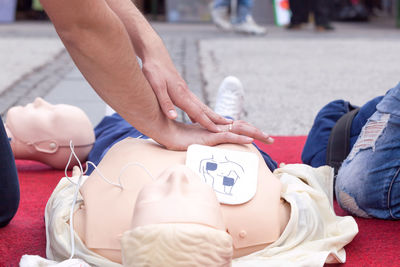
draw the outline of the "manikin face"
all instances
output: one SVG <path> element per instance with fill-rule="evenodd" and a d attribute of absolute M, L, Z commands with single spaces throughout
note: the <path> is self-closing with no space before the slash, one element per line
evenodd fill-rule
<path fill-rule="evenodd" d="M 94 141 L 92 130 L 92 126 L 89 120 L 82 110 L 74 106 L 61 104 L 53 105 L 40 98 L 36 98 L 34 102 L 30 103 L 25 106 L 17 106 L 10 109 L 7 114 L 6 124 L 10 131 L 13 138 L 24 143 L 40 143 L 44 141 L 55 140 L 61 146 L 69 146 L 69 140 L 74 139 L 74 145 L 83 145 L 91 143 Z"/>
<path fill-rule="evenodd" d="M 143 187 L 138 196 L 134 212 L 132 224 L 132 228 L 143 225 L 159 223 L 193 223 L 205 225 L 212 227 L 216 229 L 224 230 L 225 228 L 219 203 L 214 192 L 210 187 L 200 180 L 200 177 L 184 165 L 176 165 L 166 170 L 152 183 Z"/>
<path fill-rule="evenodd" d="M 95 138 L 92 124 L 84 112 L 80 109 L 74 106 L 61 104 L 53 105 L 45 101 L 41 98 L 36 98 L 34 102 L 23 106 L 17 106 L 10 109 L 7 114 L 6 123 L 7 134 L 11 138 L 10 142 L 15 158 L 20 159 L 38 160 L 55 168 L 64 169 L 69 157 L 70 149 L 70 140 L 75 147 L 75 152 L 80 160 L 84 161 L 87 157 L 95 140 Z"/>
<path fill-rule="evenodd" d="M 231 262 L 233 253 L 231 236 L 225 232 L 221 211 L 214 192 L 210 187 L 200 180 L 198 176 L 187 167 L 183 165 L 176 165 L 166 170 L 153 182 L 145 186 L 139 194 L 134 211 L 132 230 L 124 233 L 121 242 L 124 266 L 157 266 L 161 265 L 168 266 L 231 266 Z"/>

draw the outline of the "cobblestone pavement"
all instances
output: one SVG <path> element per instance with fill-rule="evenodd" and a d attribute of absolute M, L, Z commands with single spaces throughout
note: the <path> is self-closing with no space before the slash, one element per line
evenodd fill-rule
<path fill-rule="evenodd" d="M 156 25 L 157 29 L 166 36 L 165 40 L 168 45 L 179 40 L 186 45 L 180 46 L 170 45 L 172 54 L 180 52 L 185 47 L 196 46 L 195 53 L 187 53 L 189 65 L 179 66 L 188 73 L 200 70 L 200 84 L 198 78 L 194 80 L 195 87 L 191 86 L 192 76 L 184 75 L 190 86 L 209 105 L 213 107 L 218 86 L 224 76 L 235 75 L 241 79 L 246 89 L 244 119 L 254 124 L 261 129 L 274 135 L 303 135 L 307 133 L 318 110 L 329 101 L 340 98 L 344 98 L 359 106 L 371 98 L 384 93 L 400 81 L 400 66 L 397 62 L 400 58 L 400 31 L 379 21 L 374 24 L 336 24 L 337 30 L 331 33 L 316 33 L 311 25 L 303 30 L 291 32 L 277 27 L 269 27 L 269 34 L 263 37 L 245 36 L 218 32 L 215 28 L 201 25 L 176 25 L 170 28 L 166 25 Z"/>
<path fill-rule="evenodd" d="M 200 47 L 204 78 L 208 83 L 205 87 L 209 99 L 214 99 L 218 85 L 222 77 L 233 74 L 241 79 L 245 87 L 246 93 L 245 104 L 246 114 L 245 119 L 263 130 L 275 135 L 305 135 L 311 127 L 314 118 L 319 109 L 330 101 L 343 98 L 357 105 L 361 105 L 373 97 L 383 94 L 398 83 L 400 79 L 400 49 L 399 40 L 346 39 L 339 38 L 330 40 L 319 40 L 299 39 L 287 41 L 279 39 L 274 39 L 254 41 L 242 40 L 232 43 L 226 40 L 219 40 L 201 41 Z M 247 62 L 242 65 L 236 62 Z M 243 52 L 243 47 L 249 48 Z M 225 49 L 229 44 L 230 50 Z"/>
<path fill-rule="evenodd" d="M 398 82 L 400 69 L 399 61 L 400 53 L 398 43 L 400 39 L 400 31 L 382 23 L 364 24 L 335 24 L 336 31 L 329 33 L 316 33 L 311 25 L 303 30 L 292 32 L 276 27 L 268 27 L 269 33 L 264 37 L 246 36 L 218 31 L 212 24 L 174 24 L 154 23 L 153 26 L 162 37 L 178 69 L 192 91 L 208 104 L 213 105 L 216 91 L 219 83 L 226 75 L 236 75 L 243 81 L 246 92 L 246 119 L 271 134 L 280 135 L 306 134 L 318 109 L 332 99 L 345 97 L 357 104 L 361 104 L 370 97 L 383 93 Z M 21 40 L 20 45 L 13 45 L 16 51 L 9 61 L 24 62 L 23 50 L 31 51 L 29 40 L 49 41 L 54 43 L 54 53 L 40 54 L 42 61 L 38 60 L 28 73 L 22 73 L 22 67 L 15 72 L 20 74 L 20 79 L 14 82 L 0 93 L 0 112 L 2 116 L 10 106 L 32 101 L 34 97 L 41 96 L 54 103 L 68 103 L 78 105 L 86 111 L 94 124 L 100 120 L 104 111 L 104 105 L 73 65 L 64 49 L 58 50 L 59 39 L 49 23 L 18 23 L 9 25 L 0 25 L 0 44 L 8 38 Z M 181 114 L 181 120 L 188 120 Z"/>
<path fill-rule="evenodd" d="M 8 108 L 14 105 L 28 103 L 37 96 L 44 96 L 54 88 L 54 87 L 66 73 L 72 69 L 73 65 L 63 46 L 51 24 L 47 23 L 17 23 L 13 24 L 0 24 L 0 61 L 2 65 L 0 76 L 0 114 L 3 115 Z"/>

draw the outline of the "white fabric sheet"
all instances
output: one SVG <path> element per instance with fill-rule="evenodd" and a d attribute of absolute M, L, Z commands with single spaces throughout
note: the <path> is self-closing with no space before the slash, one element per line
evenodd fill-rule
<path fill-rule="evenodd" d="M 234 260 L 233 267 L 270 266 L 303 266 L 307 267 L 322 266 L 326 263 L 343 263 L 346 259 L 345 251 L 343 247 L 347 244 L 350 243 L 358 232 L 358 227 L 353 217 L 349 216 L 344 217 L 336 216 L 333 210 L 332 200 L 333 182 L 333 169 L 327 166 L 315 168 L 302 164 L 291 164 L 275 170 L 274 174 L 278 176 L 283 184 L 283 188 L 281 196 L 291 204 L 291 215 L 288 224 L 280 238 L 272 244 L 262 250 L 247 256 Z"/>

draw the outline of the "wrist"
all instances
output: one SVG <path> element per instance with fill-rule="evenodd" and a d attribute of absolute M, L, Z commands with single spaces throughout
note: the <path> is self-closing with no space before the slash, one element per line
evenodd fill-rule
<path fill-rule="evenodd" d="M 178 140 L 176 140 L 176 139 L 178 128 L 177 122 L 173 120 L 171 120 L 164 116 L 164 117 L 161 123 L 160 123 L 156 125 L 160 125 L 158 127 L 154 127 L 154 131 L 150 137 L 158 143 L 171 150 L 182 150 L 178 148 L 176 144 Z"/>
<path fill-rule="evenodd" d="M 143 61 L 143 62 L 150 61 L 154 58 L 158 59 L 162 54 L 167 53 L 165 47 L 161 38 L 156 34 L 155 34 L 145 38 L 141 38 L 141 40 L 137 42 L 134 43 L 134 47 L 137 54 Z"/>

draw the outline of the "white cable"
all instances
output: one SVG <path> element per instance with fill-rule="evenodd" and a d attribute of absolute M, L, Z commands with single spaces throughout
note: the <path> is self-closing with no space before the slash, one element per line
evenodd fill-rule
<path fill-rule="evenodd" d="M 70 148 L 71 152 L 66 166 L 65 169 L 65 176 L 72 184 L 76 185 L 76 183 L 72 181 L 68 175 L 67 171 L 72 159 L 72 156 L 76 157 L 76 155 L 74 151 L 74 145 L 72 144 L 72 140 L 70 140 Z M 80 164 L 80 162 L 78 159 L 78 163 Z M 81 168 L 81 165 L 80 166 Z"/>
<path fill-rule="evenodd" d="M 74 146 L 71 139 L 70 144 L 70 148 L 71 152 L 69 157 L 68 162 L 65 168 L 65 176 L 70 182 L 76 186 L 76 191 L 75 189 L 72 205 L 71 204 L 69 219 L 70 217 L 70 230 L 71 250 L 71 254 L 69 259 L 72 259 L 75 253 L 74 229 L 73 220 L 74 208 L 76 204 L 81 183 L 83 176 L 87 172 L 89 163 L 91 164 L 99 175 L 103 180 L 111 185 L 119 187 L 123 190 L 124 189 L 121 182 L 121 178 L 123 174 L 127 169 L 129 167 L 134 165 L 142 168 L 152 179 L 154 181 L 155 179 L 147 169 L 141 163 L 137 162 L 131 162 L 126 164 L 121 170 L 118 176 L 118 184 L 110 181 L 104 176 L 93 162 L 89 161 L 86 162 L 85 172 L 79 159 L 74 150 Z M 79 165 L 80 170 L 80 174 L 77 183 L 73 182 L 71 178 L 68 175 L 67 171 L 72 159 L 72 155 L 75 158 Z M 137 137 L 140 138 L 141 136 Z"/>
<path fill-rule="evenodd" d="M 86 173 L 88 168 L 88 165 L 91 164 L 99 175 L 103 180 L 111 185 L 113 185 L 121 188 L 122 189 L 123 189 L 122 185 L 119 183 L 120 184 L 114 183 L 110 181 L 105 177 L 103 175 L 94 163 L 90 161 L 88 161 L 86 162 L 87 166 L 86 169 L 84 173 Z"/>
<path fill-rule="evenodd" d="M 128 167 L 133 166 L 138 166 L 142 168 L 152 179 L 152 180 L 156 180 L 155 179 L 147 169 L 147 168 L 142 165 L 141 163 L 137 162 L 132 162 L 128 163 L 123 167 L 122 168 L 118 176 L 118 183 L 116 183 L 112 182 L 105 177 L 94 163 L 90 161 L 87 161 L 86 163 L 88 167 L 89 164 L 93 166 L 95 170 L 102 179 L 106 182 L 111 185 L 116 186 L 124 190 L 121 180 L 123 174 L 127 169 Z M 84 174 L 86 173 L 88 168 L 86 167 Z"/>
<path fill-rule="evenodd" d="M 65 175 L 68 180 L 73 184 L 76 185 L 76 189 L 74 193 L 73 202 L 70 209 L 70 216 L 69 214 L 70 220 L 70 230 L 71 250 L 71 254 L 69 259 L 72 259 L 74 255 L 75 251 L 74 232 L 73 219 L 74 209 L 77 199 L 81 181 L 82 179 L 83 174 L 83 170 L 82 165 L 74 150 L 74 147 L 72 143 L 72 140 L 70 140 L 70 147 L 71 151 L 69 159 L 65 169 Z M 80 173 L 77 184 L 76 182 L 75 184 L 70 178 L 67 173 L 67 170 L 71 161 L 73 155 L 75 159 L 76 159 L 79 165 L 80 169 Z"/>
<path fill-rule="evenodd" d="M 69 259 L 72 259 L 74 255 L 75 251 L 74 231 L 73 219 L 74 209 L 77 199 L 81 181 L 82 179 L 82 172 L 79 177 L 78 182 L 76 186 L 76 191 L 75 189 L 73 201 L 70 210 L 70 231 L 71 249 L 71 254 Z"/>
<path fill-rule="evenodd" d="M 121 187 L 122 187 L 121 178 L 123 174 L 127 169 L 128 167 L 133 166 L 138 166 L 142 168 L 151 178 L 154 182 L 155 180 L 155 179 L 147 169 L 147 168 L 142 165 L 141 163 L 137 162 L 132 162 L 127 164 L 121 169 L 121 170 L 118 177 L 118 181 Z"/>

